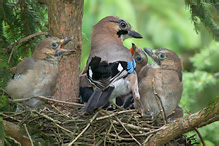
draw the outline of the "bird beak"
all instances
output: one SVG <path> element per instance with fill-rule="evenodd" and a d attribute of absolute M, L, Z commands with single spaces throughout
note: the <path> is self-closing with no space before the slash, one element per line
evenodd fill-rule
<path fill-rule="evenodd" d="M 133 57 L 134 55 L 134 54 L 136 47 L 134 43 L 132 43 L 132 48 L 129 49 L 132 55 Z"/>
<path fill-rule="evenodd" d="M 72 38 L 71 37 L 67 37 L 63 39 L 62 38 L 60 47 L 61 48 L 69 42 Z"/>
<path fill-rule="evenodd" d="M 71 37 L 67 37 L 65 38 L 60 41 L 61 43 L 60 47 L 57 51 L 56 54 L 57 56 L 61 55 L 65 53 L 70 53 L 75 51 L 73 50 L 68 50 L 61 48 L 68 43 L 72 38 Z"/>
<path fill-rule="evenodd" d="M 147 48 L 143 48 L 146 53 L 159 65 L 161 64 L 159 59 L 158 59 L 156 54 L 154 53 L 157 51 Z"/>
<path fill-rule="evenodd" d="M 141 35 L 132 29 L 129 31 L 128 30 L 128 35 L 129 35 L 134 38 L 143 38 Z"/>

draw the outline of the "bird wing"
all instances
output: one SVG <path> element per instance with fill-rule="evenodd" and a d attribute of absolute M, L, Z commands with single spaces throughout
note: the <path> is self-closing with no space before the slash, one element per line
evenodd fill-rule
<path fill-rule="evenodd" d="M 34 59 L 30 57 L 31 58 L 26 58 L 24 59 L 19 63 L 18 64 L 15 68 L 13 72 L 14 73 L 12 79 L 16 79 L 20 78 L 21 75 L 24 74 L 29 70 L 34 68 L 35 61 Z"/>
<path fill-rule="evenodd" d="M 90 112 L 98 108 L 105 106 L 108 102 L 110 96 L 114 88 L 115 87 L 111 87 L 110 85 L 110 87 L 103 91 L 98 88 L 96 88 L 88 101 L 84 109 L 85 112 Z"/>

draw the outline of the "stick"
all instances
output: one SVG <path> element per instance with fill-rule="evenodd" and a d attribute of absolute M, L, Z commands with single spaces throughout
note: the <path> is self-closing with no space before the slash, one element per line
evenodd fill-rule
<path fill-rule="evenodd" d="M 72 146 L 70 145 L 74 144 L 74 142 L 76 142 L 81 135 L 89 128 L 91 124 L 95 119 L 98 113 L 98 111 L 92 118 L 88 124 L 87 125 L 82 131 L 73 141 L 68 144 L 68 146 Z"/>
<path fill-rule="evenodd" d="M 167 123 L 165 111 L 163 107 L 162 102 L 155 90 L 154 83 L 154 77 L 152 80 L 152 86 L 153 92 L 155 96 L 156 102 L 157 100 L 158 107 L 161 112 L 161 113 L 165 126 Z"/>
<path fill-rule="evenodd" d="M 47 119 L 55 123 L 61 124 L 61 122 L 57 120 L 55 120 L 48 116 L 42 113 L 40 113 L 35 110 L 32 111 L 36 113 L 37 113 L 37 114 L 42 116 Z"/>
<path fill-rule="evenodd" d="M 137 144 L 141 146 L 141 143 L 136 139 L 134 137 L 126 128 L 120 120 L 116 117 L 115 116 L 116 119 L 122 126 L 126 131 L 132 138 L 132 139 L 137 142 L 135 143 L 139 143 Z"/>
<path fill-rule="evenodd" d="M 16 42 L 11 45 L 10 45 L 3 49 L 6 50 L 10 49 L 19 44 L 23 43 L 23 42 L 28 40 L 34 37 L 41 35 L 48 35 L 48 32 L 39 32 L 32 34 L 24 38 L 23 38 L 17 42 Z"/>
<path fill-rule="evenodd" d="M 32 139 L 26 126 L 26 124 L 23 124 L 26 131 L 29 139 L 31 143 L 31 146 L 34 146 Z"/>
<path fill-rule="evenodd" d="M 132 110 L 127 110 L 116 112 L 106 116 L 100 117 L 95 120 L 99 121 L 97 120 L 102 120 L 107 118 L 115 116 L 119 114 L 127 113 L 132 112 L 136 112 L 136 110 L 134 109 Z"/>
<path fill-rule="evenodd" d="M 145 145 L 151 137 L 152 135 L 151 133 L 145 140 L 143 143 L 143 145 Z"/>
<path fill-rule="evenodd" d="M 151 131 L 150 130 L 150 128 L 143 128 L 132 124 L 124 123 L 122 121 L 123 125 L 125 125 L 127 127 L 137 130 Z M 119 123 L 117 123 L 119 122 L 113 120 L 113 123 L 117 125 L 121 124 Z"/>
<path fill-rule="evenodd" d="M 50 98 L 49 98 L 42 96 L 38 96 L 35 98 L 39 98 L 42 99 L 56 102 L 61 103 L 73 105 L 79 106 L 83 107 L 85 105 L 83 104 L 82 104 L 71 102 L 62 101 Z"/>
<path fill-rule="evenodd" d="M 70 118 L 70 117 L 61 111 L 53 105 L 51 106 L 59 113 L 68 118 Z"/>

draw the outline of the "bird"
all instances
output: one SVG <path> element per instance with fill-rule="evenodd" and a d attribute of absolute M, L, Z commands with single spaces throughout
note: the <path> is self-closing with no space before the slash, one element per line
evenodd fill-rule
<path fill-rule="evenodd" d="M 135 70 L 137 74 L 139 73 L 142 68 L 146 65 L 147 65 L 148 61 L 147 55 L 145 53 L 141 48 L 137 46 L 133 43 L 132 44 L 132 48 L 128 49 L 131 51 L 132 55 L 135 60 L 136 64 L 136 66 Z"/>
<path fill-rule="evenodd" d="M 90 112 L 100 107 L 102 107 L 108 103 L 109 99 L 117 97 L 122 96 L 131 92 L 134 94 L 134 98 L 136 102 L 136 106 L 140 107 L 140 96 L 138 90 L 138 86 L 137 75 L 134 70 L 135 66 L 135 62 L 128 48 L 123 45 L 123 41 L 128 38 L 143 38 L 140 34 L 133 30 L 131 26 L 125 19 L 114 16 L 107 16 L 101 20 L 95 25 L 93 27 L 93 31 L 91 35 L 91 51 L 89 56 L 87 62 L 84 72 L 86 76 L 89 81 L 95 88 L 86 105 L 84 109 L 85 112 Z"/>
<path fill-rule="evenodd" d="M 32 56 L 28 58 L 24 58 L 22 61 L 17 64 L 17 66 L 12 68 L 13 76 L 9 81 L 6 87 L 6 91 L 12 99 L 19 99 L 24 100 L 23 103 L 26 107 L 31 108 L 35 108 L 40 106 L 44 102 L 34 97 L 41 96 L 51 96 L 55 94 L 56 85 L 58 74 L 58 63 L 62 55 L 71 53 L 73 50 L 66 50 L 61 48 L 71 40 L 71 37 L 67 37 L 63 39 L 60 39 L 56 37 L 49 37 L 42 40 L 36 47 L 34 51 Z"/>
<path fill-rule="evenodd" d="M 183 69 L 181 61 L 179 57 L 176 53 L 171 50 L 164 48 L 162 48 L 154 50 L 148 48 L 144 48 L 144 51 L 152 58 L 153 62 L 151 65 L 147 65 L 142 68 L 138 75 L 139 85 L 139 94 L 140 92 L 141 99 L 140 99 L 144 109 L 144 113 L 152 115 L 152 117 L 160 112 L 160 109 L 161 108 L 164 111 L 165 115 L 168 115 L 175 110 L 180 101 L 182 94 L 183 90 L 182 73 L 182 69 Z M 156 98 L 156 94 L 160 100 L 161 107 L 160 108 L 159 109 L 158 104 Z"/>
<path fill-rule="evenodd" d="M 180 118 L 183 117 L 183 109 L 178 105 L 176 108 L 167 118 L 168 121 L 175 121 Z"/>
<path fill-rule="evenodd" d="M 136 67 L 135 70 L 137 74 L 138 76 L 138 74 L 142 68 L 146 65 L 147 65 L 148 61 L 147 55 L 146 54 L 141 48 L 137 46 L 133 43 L 132 42 L 132 47 L 129 49 L 132 54 L 133 57 L 136 63 Z M 131 94 L 121 97 L 117 97 L 116 100 L 116 104 L 123 107 L 123 108 L 127 108 L 129 107 L 134 108 L 134 105 L 133 107 L 134 100 L 132 94 L 130 93 Z"/>

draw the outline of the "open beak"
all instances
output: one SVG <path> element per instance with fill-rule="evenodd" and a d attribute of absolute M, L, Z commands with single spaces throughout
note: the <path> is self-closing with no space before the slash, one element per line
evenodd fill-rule
<path fill-rule="evenodd" d="M 159 59 L 157 57 L 155 53 L 156 52 L 151 49 L 147 48 L 143 48 L 146 53 L 159 65 L 161 64 Z"/>
<path fill-rule="evenodd" d="M 132 48 L 129 49 L 132 55 L 133 57 L 134 55 L 134 54 L 136 47 L 134 43 L 132 43 Z"/>
<path fill-rule="evenodd" d="M 63 49 L 63 46 L 67 44 L 72 38 L 71 37 L 67 37 L 65 38 L 60 41 L 61 43 L 60 48 L 57 50 L 56 54 L 57 56 L 61 55 L 65 53 L 70 53 L 75 51 L 73 50 L 69 50 Z"/>
<path fill-rule="evenodd" d="M 141 35 L 132 29 L 129 31 L 128 30 L 128 35 L 129 35 L 134 38 L 143 38 L 142 35 Z"/>

